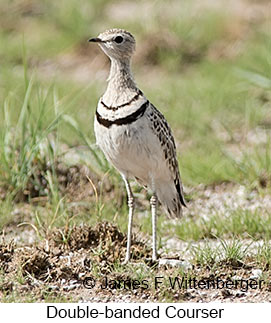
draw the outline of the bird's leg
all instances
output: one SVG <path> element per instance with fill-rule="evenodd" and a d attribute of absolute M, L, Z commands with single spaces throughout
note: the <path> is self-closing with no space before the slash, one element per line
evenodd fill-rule
<path fill-rule="evenodd" d="M 150 200 L 151 209 L 152 219 L 152 234 L 153 242 L 152 240 L 153 246 L 152 260 L 155 261 L 157 260 L 157 197 L 155 193 L 154 192 Z"/>
<path fill-rule="evenodd" d="M 124 261 L 123 264 L 125 264 L 129 262 L 130 258 L 131 240 L 132 238 L 132 226 L 133 222 L 134 206 L 134 199 L 132 191 L 129 183 L 126 177 L 124 176 L 122 176 L 125 183 L 126 188 L 128 197 L 128 205 L 129 209 L 128 220 L 128 224 L 127 243 L 126 256 Z"/>

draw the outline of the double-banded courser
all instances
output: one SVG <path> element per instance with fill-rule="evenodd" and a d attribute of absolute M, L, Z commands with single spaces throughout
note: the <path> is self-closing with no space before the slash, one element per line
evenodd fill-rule
<path fill-rule="evenodd" d="M 134 198 L 128 179 L 133 178 L 153 192 L 150 200 L 152 217 L 153 247 L 152 259 L 157 260 L 156 226 L 157 220 L 157 198 L 165 208 L 170 217 L 182 217 L 182 207 L 185 203 L 176 154 L 176 147 L 172 133 L 164 116 L 147 100 L 142 91 L 137 88 L 130 69 L 130 61 L 135 48 L 135 40 L 132 34 L 122 29 L 110 29 L 89 40 L 98 44 L 111 61 L 111 65 L 107 89 L 99 101 L 96 112 L 94 127 L 97 143 L 107 158 L 120 173 L 125 183 L 128 196 L 128 204 L 129 210 L 128 223 L 127 249 L 124 264 L 130 260 L 130 253 L 134 207 Z"/>

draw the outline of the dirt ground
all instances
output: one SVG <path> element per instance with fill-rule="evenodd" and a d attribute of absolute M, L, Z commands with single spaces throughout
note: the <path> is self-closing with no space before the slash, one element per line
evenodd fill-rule
<path fill-rule="evenodd" d="M 133 258 L 130 264 L 122 266 L 121 262 L 125 257 L 127 237 L 115 224 L 99 220 L 95 226 L 77 225 L 51 229 L 43 233 L 43 238 L 39 237 L 32 225 L 17 225 L 32 220 L 30 205 L 24 200 L 30 195 L 35 201 L 35 191 L 31 186 L 20 196 L 21 202 L 15 210 L 13 221 L 6 225 L 0 240 L 0 266 L 2 275 L 0 281 L 0 301 L 23 301 L 48 302 L 52 301 L 95 302 L 170 302 L 271 302 L 270 268 L 259 269 L 253 253 L 258 242 L 244 241 L 244 246 L 250 243 L 250 254 L 242 261 L 232 261 L 218 260 L 216 264 L 203 265 L 196 262 L 192 252 L 193 248 L 204 248 L 206 240 L 190 242 L 181 240 L 167 230 L 167 220 L 162 224 L 160 258 L 179 260 L 179 266 L 160 265 L 151 261 L 151 237 L 140 232 L 140 228 L 135 222 L 132 249 Z M 246 191 L 244 187 L 230 183 L 225 183 L 209 187 L 201 186 L 186 191 L 190 194 L 189 208 L 185 210 L 185 218 L 194 217 L 200 214 L 206 221 L 217 213 L 226 214 L 241 206 L 252 210 L 261 206 L 262 210 L 269 208 L 270 200 L 260 196 L 255 192 Z M 91 200 L 96 198 L 86 176 L 90 176 L 98 188 L 99 177 L 94 177 L 86 168 L 78 166 L 67 167 L 60 163 L 56 168 L 62 192 L 70 201 Z M 265 279 L 260 288 L 243 288 L 239 285 L 235 288 L 200 288 L 194 285 L 187 286 L 171 285 L 170 281 L 176 278 L 188 281 L 192 279 L 208 281 L 215 281 L 216 279 L 236 281 L 241 280 L 247 281 Z M 114 195 L 114 187 L 109 180 L 106 184 L 105 196 L 109 199 Z M 219 239 L 208 239 L 208 243 L 215 247 L 219 244 Z M 139 220 L 147 214 L 138 212 Z M 42 203 L 42 197 L 38 197 L 37 203 Z M 139 205 L 139 209 L 145 210 L 146 206 Z"/>
<path fill-rule="evenodd" d="M 33 220 L 28 199 L 44 207 L 48 198 L 48 186 L 44 174 L 50 169 L 48 165 L 43 165 L 34 178 L 43 189 L 42 195 L 30 181 L 25 190 L 16 196 L 15 201 L 18 205 L 13 211 L 14 219 L 5 228 L 0 239 L 0 302 L 49 302 L 53 301 L 90 302 L 271 302 L 271 268 L 267 267 L 259 269 L 258 264 L 253 256 L 253 249 L 257 244 L 251 244 L 251 253 L 242 261 L 230 261 L 220 260 L 215 264 L 199 265 L 191 255 L 192 244 L 170 235 L 164 226 L 161 241 L 160 257 L 184 261 L 181 267 L 161 266 L 151 261 L 151 236 L 140 234 L 139 227 L 135 225 L 132 248 L 133 258 L 130 264 L 122 266 L 121 262 L 125 256 L 127 237 L 116 225 L 102 220 L 93 226 L 86 225 L 69 227 L 55 228 L 45 234 L 43 239 L 39 239 L 33 227 L 17 225 Z M 233 211 L 241 208 L 253 211 L 257 209 L 264 213 L 271 208 L 271 199 L 266 195 L 262 195 L 254 190 L 248 192 L 244 186 L 228 183 L 221 183 L 208 187 L 202 186 L 186 189 L 186 193 L 193 197 L 189 203 L 189 209 L 185 210 L 184 219 L 199 215 L 207 221 L 218 213 L 227 216 Z M 230 14 L 240 17 L 228 33 L 230 37 L 226 42 L 218 41 L 205 54 L 212 60 L 218 60 L 222 57 L 233 57 L 238 54 L 247 35 L 249 25 L 270 17 L 271 11 L 267 10 L 266 0 L 258 1 L 213 1 L 195 1 L 195 11 L 210 6 L 226 6 Z M 50 79 L 57 69 L 62 76 L 84 84 L 94 82 L 99 78 L 105 79 L 108 72 L 108 63 L 96 48 L 90 53 L 85 44 L 80 50 L 43 61 L 30 62 L 41 78 Z M 62 163 L 58 163 L 55 169 L 61 194 L 70 202 L 77 202 L 85 199 L 95 201 L 95 191 L 88 181 L 89 176 L 97 188 L 99 179 L 85 167 L 67 167 Z M 219 288 L 202 288 L 191 286 L 180 288 L 176 284 L 172 287 L 170 281 L 176 277 L 187 280 L 194 279 L 212 282 L 218 278 L 224 281 L 259 281 L 263 278 L 261 288 Z M 149 71 L 143 76 L 153 82 L 160 81 L 157 73 L 161 73 L 155 62 L 156 42 L 149 42 L 157 35 L 152 34 L 144 39 L 135 56 L 135 63 L 144 62 Z M 126 2 L 113 2 L 107 9 L 107 15 L 121 20 L 132 12 L 132 19 L 147 20 L 152 9 L 150 5 L 146 5 L 145 10 L 135 4 Z M 116 198 L 113 184 L 105 179 L 102 185 L 108 200 Z M 165 33 L 158 36 L 166 46 L 173 49 L 181 45 Z M 184 64 L 200 58 L 196 49 L 188 47 L 186 52 Z M 247 140 L 254 144 L 263 138 L 263 133 L 255 133 L 249 132 Z M 270 176 L 260 178 L 260 183 L 263 188 L 270 185 Z M 193 247 L 202 248 L 206 241 L 193 241 Z M 0 199 L 4 200 L 6 196 L 6 187 L 0 187 Z M 119 206 L 125 202 L 126 196 L 124 191 L 120 197 Z M 176 14 L 172 7 L 166 15 Z M 218 129 L 217 134 L 225 137 L 225 133 Z M 210 244 L 216 244 L 218 240 L 210 239 Z M 228 144 L 229 151 L 236 149 Z M 244 245 L 252 242 L 244 240 Z M 149 204 L 145 198 L 144 206 Z M 228 46 L 229 41 L 235 46 Z"/>
<path fill-rule="evenodd" d="M 0 265 L 4 274 L 4 278 L 0 283 L 0 297 L 4 300 L 14 293 L 19 294 L 22 301 L 29 300 L 41 302 L 56 299 L 64 299 L 68 301 L 91 302 L 154 302 L 158 301 L 193 302 L 271 302 L 271 284 L 264 282 L 260 289 L 225 288 L 203 289 L 192 286 L 185 288 L 172 287 L 165 282 L 176 277 L 188 279 L 194 277 L 199 280 L 211 280 L 217 277 L 223 280 L 232 279 L 256 279 L 253 261 L 231 263 L 221 262 L 215 271 L 207 267 L 188 263 L 181 276 L 172 266 L 159 266 L 151 261 L 151 250 L 147 241 L 134 239 L 132 247 L 133 257 L 131 265 L 122 266 L 119 260 L 124 259 L 126 246 L 126 235 L 119 231 L 116 226 L 107 222 L 101 222 L 93 227 L 83 226 L 75 226 L 69 231 L 55 230 L 44 240 L 29 246 L 18 246 L 14 241 L 6 242 L 3 237 L 0 246 Z M 164 283 L 155 285 L 156 277 Z M 94 281 L 96 286 L 91 287 Z"/>

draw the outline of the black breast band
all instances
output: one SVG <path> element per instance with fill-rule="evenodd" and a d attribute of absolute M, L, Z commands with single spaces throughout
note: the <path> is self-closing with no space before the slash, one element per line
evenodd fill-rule
<path fill-rule="evenodd" d="M 140 90 L 138 90 L 138 93 L 129 101 L 125 103 L 115 107 L 111 106 L 107 106 L 103 101 L 103 100 L 100 101 L 101 103 L 106 109 L 114 111 L 117 111 L 118 109 L 131 104 L 131 103 L 135 101 L 142 95 L 143 95 L 142 91 Z"/>
<path fill-rule="evenodd" d="M 130 124 L 134 122 L 139 118 L 144 115 L 146 109 L 149 103 L 149 101 L 144 102 L 141 107 L 133 113 L 125 117 L 114 120 L 105 119 L 99 114 L 97 110 L 96 111 L 96 116 L 98 123 L 102 125 L 107 128 L 109 128 L 113 125 L 118 125 L 118 126 Z"/>

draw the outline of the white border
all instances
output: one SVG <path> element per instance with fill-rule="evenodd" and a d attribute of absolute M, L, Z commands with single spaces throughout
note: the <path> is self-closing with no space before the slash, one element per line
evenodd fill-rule
<path fill-rule="evenodd" d="M 146 314 L 150 310 L 156 316 L 159 310 L 159 318 L 154 318 L 150 316 L 149 318 L 128 318 L 134 322 L 150 320 L 157 322 L 172 321 L 190 322 L 193 320 L 208 322 L 213 321 L 228 322 L 241 322 L 246 320 L 260 322 L 269 322 L 270 318 L 271 303 L 219 303 L 214 302 L 212 303 L 76 303 L 37 303 L 33 304 L 25 303 L 0 304 L 0 308 L 1 322 L 5 322 L 9 321 L 33 323 L 48 322 L 62 322 L 67 320 L 71 321 L 75 321 L 79 320 L 83 322 L 92 321 L 99 321 L 106 320 L 114 322 L 127 320 L 127 318 L 105 318 L 105 314 L 97 314 L 97 312 L 104 313 L 106 308 L 111 314 L 118 309 L 119 312 L 126 309 L 129 314 L 129 310 L 138 315 L 139 309 L 144 310 Z M 47 318 L 47 313 L 49 307 L 49 315 L 52 316 L 56 308 L 62 315 L 67 312 L 79 309 L 82 316 L 85 310 L 92 311 L 94 317 L 83 317 L 75 319 L 66 317 L 61 318 L 58 316 L 54 318 Z M 178 317 L 178 310 L 181 316 L 186 312 L 194 313 L 199 313 L 199 318 Z M 213 313 L 214 317 L 216 312 L 221 313 L 221 317 L 215 317 L 202 318 L 208 313 Z M 175 315 L 172 319 L 170 317 Z"/>

